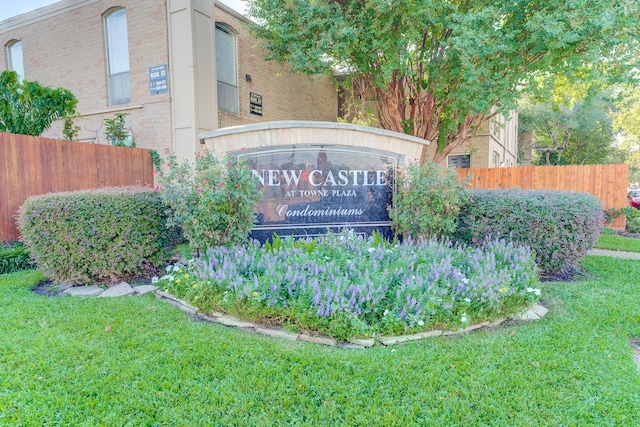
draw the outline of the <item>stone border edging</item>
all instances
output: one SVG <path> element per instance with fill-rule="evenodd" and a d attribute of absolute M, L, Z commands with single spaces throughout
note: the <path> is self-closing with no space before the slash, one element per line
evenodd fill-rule
<path fill-rule="evenodd" d="M 166 292 L 157 290 L 156 298 L 164 300 L 189 315 L 203 321 L 221 324 L 225 326 L 234 327 L 272 337 L 292 341 L 304 341 L 342 348 L 362 349 L 372 347 L 377 343 L 386 346 L 390 346 L 441 336 L 453 336 L 465 334 L 486 327 L 494 327 L 506 322 L 508 318 L 499 318 L 493 321 L 488 321 L 471 325 L 466 328 L 454 331 L 446 330 L 435 330 L 422 332 L 415 334 L 395 336 L 381 336 L 374 338 L 352 338 L 347 342 L 339 342 L 334 338 L 326 336 L 314 336 L 307 334 L 287 331 L 280 327 L 269 327 L 238 319 L 233 316 L 217 312 L 205 314 L 201 312 L 196 308 Z M 547 314 L 548 309 L 539 304 L 535 304 L 524 312 L 511 318 L 515 320 L 526 321 L 539 320 Z"/>
<path fill-rule="evenodd" d="M 62 296 L 91 297 L 113 297 L 135 295 L 143 295 L 147 293 L 154 292 L 159 288 L 153 285 L 141 285 L 132 287 L 128 282 L 122 282 L 105 290 L 99 286 L 95 285 L 79 286 L 75 287 L 68 283 L 63 283 L 57 286 Z"/>

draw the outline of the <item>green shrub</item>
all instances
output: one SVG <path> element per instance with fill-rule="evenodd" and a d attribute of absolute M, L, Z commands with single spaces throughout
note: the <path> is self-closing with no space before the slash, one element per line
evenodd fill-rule
<path fill-rule="evenodd" d="M 463 208 L 460 214 L 456 236 L 460 240 L 467 243 L 478 244 L 488 238 L 508 238 L 531 247 L 536 254 L 536 261 L 543 272 L 561 271 L 565 268 L 575 266 L 584 255 L 597 241 L 603 225 L 603 211 L 599 200 L 591 194 L 554 191 L 509 189 L 511 190 L 473 190 L 473 200 Z"/>
<path fill-rule="evenodd" d="M 605 209 L 603 213 L 604 215 L 605 224 L 609 224 L 610 223 L 614 220 L 621 217 L 623 215 L 627 215 L 634 208 L 630 207 L 627 207 L 623 208 L 613 208 Z"/>
<path fill-rule="evenodd" d="M 601 235 L 616 235 L 616 231 L 611 228 L 607 227 L 603 227 L 603 228 L 601 231 Z"/>
<path fill-rule="evenodd" d="M 0 275 L 33 268 L 33 266 L 28 249 L 21 244 L 15 244 L 17 245 L 5 246 L 0 246 Z"/>
<path fill-rule="evenodd" d="M 245 242 L 255 222 L 255 207 L 261 196 L 256 181 L 246 163 L 233 160 L 229 158 L 218 159 L 211 153 L 206 151 L 199 154 L 193 164 L 188 162 L 178 163 L 174 153 L 168 153 L 166 163 L 167 172 L 161 172 L 158 180 L 160 193 L 171 210 L 168 224 L 181 226 L 184 236 L 189 242 L 192 250 L 202 250 L 220 245 L 239 244 Z"/>
<path fill-rule="evenodd" d="M 443 168 L 433 163 L 425 163 L 421 168 L 414 164 L 406 167 L 406 176 L 399 180 L 399 188 L 394 198 L 393 207 L 389 208 L 389 215 L 395 232 L 416 240 L 423 240 L 433 236 L 442 235 L 450 236 L 455 230 L 457 217 L 461 206 L 469 200 L 470 196 L 469 191 L 460 180 L 458 174 L 452 169 Z"/>
<path fill-rule="evenodd" d="M 626 230 L 631 233 L 640 233 L 640 210 L 635 208 L 631 208 L 627 210 L 626 217 Z"/>
<path fill-rule="evenodd" d="M 111 145 L 118 146 L 135 147 L 136 145 L 132 135 L 126 127 L 125 119 L 128 113 L 116 113 L 114 119 L 104 118 L 103 123 L 105 126 L 105 134 Z"/>
<path fill-rule="evenodd" d="M 112 187 L 100 189 L 48 194 L 30 197 L 19 210 L 19 226 L 23 239 L 38 267 L 45 275 L 54 280 L 81 283 L 91 282 L 104 283 L 116 281 L 154 271 L 166 259 L 169 240 L 169 230 L 166 226 L 166 206 L 156 191 L 142 187 Z"/>

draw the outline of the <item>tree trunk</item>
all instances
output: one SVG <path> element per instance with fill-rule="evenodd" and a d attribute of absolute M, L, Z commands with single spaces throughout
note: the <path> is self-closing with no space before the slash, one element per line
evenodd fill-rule
<path fill-rule="evenodd" d="M 372 87 L 369 83 L 357 82 L 361 88 L 366 86 L 373 92 L 376 102 L 376 111 L 380 126 L 385 129 L 407 134 L 430 141 L 430 147 L 424 147 L 421 158 L 417 160 L 422 164 L 429 161 L 446 166 L 447 157 L 453 150 L 466 142 L 476 134 L 481 124 L 489 120 L 498 113 L 493 113 L 488 115 L 474 114 L 459 120 L 457 130 L 447 135 L 444 147 L 433 151 L 433 146 L 438 144 L 439 129 L 442 125 L 441 118 L 446 105 L 437 105 L 433 94 L 425 91 L 411 83 L 406 77 L 398 78 L 394 75 L 388 88 Z"/>

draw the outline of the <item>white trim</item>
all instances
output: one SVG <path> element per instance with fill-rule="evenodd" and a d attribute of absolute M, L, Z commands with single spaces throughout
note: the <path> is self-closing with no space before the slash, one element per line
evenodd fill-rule
<path fill-rule="evenodd" d="M 113 108 L 95 111 L 78 115 L 78 117 L 85 117 L 89 116 L 107 114 L 111 113 L 144 108 L 144 105 L 139 104 L 137 105 L 124 106 L 117 108 Z"/>
<path fill-rule="evenodd" d="M 429 141 L 423 139 L 397 132 L 376 128 L 369 127 L 348 123 L 329 122 L 319 121 L 279 121 L 263 122 L 251 124 L 228 127 L 204 132 L 198 136 L 202 143 L 206 139 L 227 135 L 245 133 L 264 130 L 269 130 L 295 128 L 308 128 L 331 129 L 336 129 L 357 131 L 402 139 L 423 145 L 430 145 Z"/>

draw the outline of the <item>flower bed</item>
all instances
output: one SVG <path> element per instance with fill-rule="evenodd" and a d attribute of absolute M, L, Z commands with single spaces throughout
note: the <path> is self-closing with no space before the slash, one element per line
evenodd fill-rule
<path fill-rule="evenodd" d="M 536 301 L 539 295 L 537 273 L 533 256 L 529 248 L 502 241 L 488 241 L 479 248 L 456 246 L 447 241 L 432 240 L 422 243 L 389 243 L 378 236 L 366 239 L 350 231 L 314 239 L 299 240 L 275 238 L 272 244 L 210 249 L 202 256 L 183 268 L 170 265 L 168 274 L 159 280 L 159 287 L 205 311 L 223 311 L 250 320 L 270 324 L 279 324 L 292 329 L 329 335 L 339 339 L 408 333 L 440 328 L 456 329 L 470 324 L 511 314 Z"/>

